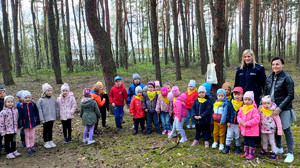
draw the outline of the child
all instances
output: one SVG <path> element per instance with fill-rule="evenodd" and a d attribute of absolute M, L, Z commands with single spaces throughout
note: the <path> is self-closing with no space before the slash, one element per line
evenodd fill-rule
<path fill-rule="evenodd" d="M 211 103 L 208 99 L 207 95 L 206 94 L 206 89 L 204 86 L 200 86 L 198 89 L 198 98 L 194 100 L 191 111 L 193 120 L 196 125 L 196 132 L 195 139 L 191 146 L 194 146 L 199 144 L 200 134 L 201 131 L 204 137 L 204 141 L 205 148 L 208 148 L 209 146 L 210 132 L 210 119 L 211 107 Z"/>
<path fill-rule="evenodd" d="M 143 96 L 146 92 L 147 94 L 148 88 L 147 86 L 144 86 L 143 91 Z"/>
<path fill-rule="evenodd" d="M 90 89 L 89 88 L 85 88 L 83 92 L 83 94 L 84 98 L 81 101 L 81 105 L 80 116 L 82 119 L 83 124 L 85 127 L 83 134 L 83 143 L 88 142 L 88 144 L 91 144 L 96 142 L 92 139 L 94 132 L 94 127 L 97 120 L 100 116 L 100 111 L 96 101 L 92 98 L 91 97 Z M 89 138 L 87 140 L 87 134 L 89 134 Z"/>
<path fill-rule="evenodd" d="M 170 83 L 165 83 L 163 87 L 166 87 L 168 89 L 168 93 L 172 93 L 171 92 L 172 87 Z"/>
<path fill-rule="evenodd" d="M 188 89 L 185 93 L 187 97 L 187 100 L 185 102 L 188 112 L 188 114 L 186 118 L 186 120 L 187 128 L 189 129 L 191 128 L 190 124 L 190 120 L 192 120 L 191 122 L 192 122 L 192 128 L 195 128 L 195 124 L 193 119 L 192 119 L 191 110 L 193 104 L 195 99 L 198 97 L 198 94 L 196 86 L 196 81 L 194 80 L 190 80 L 189 84 L 188 85 Z"/>
<path fill-rule="evenodd" d="M 237 117 L 239 112 L 239 108 L 243 105 L 242 96 L 243 98 L 243 91 L 242 87 L 235 87 L 233 90 L 233 98 L 230 102 L 227 107 L 227 120 L 226 118 L 227 124 L 228 129 L 227 127 L 226 145 L 223 151 L 224 154 L 229 152 L 231 143 L 234 137 L 236 145 L 234 152 L 235 153 L 237 154 L 241 152 L 240 147 L 241 146 L 240 133 L 239 124 L 238 126 Z"/>
<path fill-rule="evenodd" d="M 213 107 L 213 124 L 214 128 L 213 131 L 213 135 L 214 143 L 212 144 L 212 148 L 217 148 L 219 137 L 220 139 L 219 151 L 220 150 L 222 151 L 224 148 L 225 139 L 226 127 L 226 121 L 227 109 L 228 101 L 226 97 L 226 93 L 224 89 L 218 89 L 217 92 L 217 99 L 214 104 Z"/>
<path fill-rule="evenodd" d="M 127 92 L 123 85 L 122 80 L 123 79 L 119 76 L 118 76 L 114 78 L 114 80 L 115 84 L 110 91 L 109 96 L 109 98 L 113 107 L 114 116 L 115 116 L 116 131 L 123 129 L 122 125 L 123 121 L 124 107 L 124 103 L 126 100 L 127 96 Z"/>
<path fill-rule="evenodd" d="M 259 128 L 260 116 L 258 112 L 256 104 L 254 100 L 254 95 L 253 91 L 247 91 L 244 95 L 243 99 L 244 101 L 244 105 L 239 109 L 238 118 L 237 118 L 241 132 L 241 133 L 244 137 L 244 147 L 245 153 L 240 156 L 245 157 L 246 157 L 246 159 L 250 160 L 254 159 L 256 146 L 255 139 L 255 138 L 259 136 Z"/>
<path fill-rule="evenodd" d="M 59 107 L 60 111 L 60 118 L 62 125 L 63 129 L 64 143 L 68 143 L 72 142 L 71 131 L 72 133 L 72 119 L 74 118 L 74 114 L 76 110 L 77 105 L 73 92 L 70 92 L 70 88 L 68 84 L 66 83 L 64 83 L 61 87 L 61 92 L 62 92 L 57 99 L 57 103 Z"/>
<path fill-rule="evenodd" d="M 155 85 L 155 90 L 158 95 L 161 93 L 160 88 L 160 82 L 158 81 L 154 81 Z"/>
<path fill-rule="evenodd" d="M 156 105 L 156 112 L 161 115 L 160 116 L 162 122 L 163 130 L 162 134 L 169 134 L 171 132 L 170 117 L 170 116 L 172 112 L 171 110 L 172 110 L 170 102 L 168 99 L 168 91 L 166 87 L 162 87 L 161 89 L 161 93 L 158 97 Z"/>
<path fill-rule="evenodd" d="M 104 105 L 100 107 L 101 118 L 102 122 L 102 126 L 103 128 L 107 128 L 106 121 L 106 111 L 109 111 L 109 98 L 107 94 L 104 90 L 104 88 L 102 82 L 98 81 L 97 84 L 98 86 L 99 84 L 100 88 L 99 94 L 103 102 L 104 99 L 105 101 Z"/>
<path fill-rule="evenodd" d="M 272 103 L 271 98 L 269 95 L 262 97 L 262 106 L 260 110 L 260 129 L 262 134 L 263 144 L 263 150 L 258 154 L 263 155 L 265 155 L 268 151 L 267 146 L 268 148 L 268 139 L 271 146 L 272 150 L 270 153 L 270 160 L 274 160 L 278 159 L 278 157 L 275 153 L 276 149 L 275 140 L 274 142 L 276 129 L 277 126 L 277 132 L 278 136 L 282 136 L 282 127 L 281 120 L 279 116 L 280 115 L 272 115 L 272 114 L 276 108 L 277 107 L 275 103 Z"/>
<path fill-rule="evenodd" d="M 138 125 L 140 124 L 142 131 L 142 132 L 145 136 L 146 133 L 145 128 L 145 113 L 143 109 L 143 101 L 142 90 L 141 86 L 137 86 L 135 89 L 135 96 L 131 99 L 130 108 L 130 112 L 133 117 L 134 121 L 134 130 L 133 135 L 136 135 L 138 132 Z"/>
<path fill-rule="evenodd" d="M 18 119 L 19 115 L 18 110 L 13 106 L 15 105 L 13 96 L 9 95 L 10 96 L 5 96 L 4 101 L 4 107 L 2 111 L 0 113 L 0 134 L 4 137 L 5 141 L 5 149 L 7 154 L 6 158 L 11 159 L 21 155 L 16 149 L 16 135 L 18 127 Z"/>
<path fill-rule="evenodd" d="M 18 107 L 19 117 L 19 123 L 18 123 L 20 128 L 24 128 L 25 135 L 25 139 L 27 150 L 27 151 L 30 155 L 31 153 L 36 151 L 35 146 L 34 148 L 35 136 L 35 127 L 40 124 L 39 113 L 37 106 L 33 101 L 32 103 L 32 98 L 31 93 L 27 90 L 23 90 L 21 98 L 23 103 Z"/>
<path fill-rule="evenodd" d="M 231 86 L 229 82 L 225 82 L 222 86 L 222 90 L 223 88 L 226 92 L 226 99 L 227 97 L 228 102 L 230 102 L 232 98 L 231 93 Z"/>
<path fill-rule="evenodd" d="M 42 86 L 42 92 L 43 90 L 42 96 L 39 100 L 38 105 L 39 113 L 39 117 L 43 126 L 43 138 L 45 143 L 44 146 L 46 149 L 51 148 L 56 147 L 56 146 L 52 140 L 53 134 L 53 125 L 55 120 L 58 119 L 59 119 L 60 112 L 59 111 L 58 105 L 55 98 L 51 95 L 53 95 L 53 89 L 48 83 L 44 83 Z"/>
<path fill-rule="evenodd" d="M 133 73 L 133 84 L 130 85 L 128 90 L 127 97 L 127 106 L 130 107 L 131 100 L 136 93 L 135 90 L 137 86 L 141 86 L 142 90 L 144 87 L 144 86 L 141 82 L 141 80 L 139 74 L 135 73 L 134 75 Z"/>
<path fill-rule="evenodd" d="M 146 114 L 147 120 L 147 134 L 151 134 L 152 132 L 152 122 L 154 122 L 155 128 L 157 133 L 160 134 L 161 134 L 160 127 L 158 120 L 158 115 L 156 111 L 155 111 L 157 100 L 158 95 L 157 94 L 154 90 L 155 85 L 153 81 L 149 81 L 147 85 L 148 86 L 148 90 L 146 94 L 143 95 L 143 108 Z"/>
<path fill-rule="evenodd" d="M 0 110 L 1 112 L 4 106 L 4 99 L 6 95 L 6 90 L 2 87 L 0 85 Z M 0 152 L 1 154 L 1 149 L 5 147 L 2 145 L 2 140 L 3 138 L 0 134 Z"/>
<path fill-rule="evenodd" d="M 22 147 L 26 147 L 25 138 L 25 134 L 24 129 L 23 127 L 20 131 L 21 145 Z M 22 99 L 21 98 L 23 90 L 21 90 L 17 92 L 16 96 L 18 100 L 17 104 L 16 105 L 17 110 L 21 105 L 22 101 Z"/>
<path fill-rule="evenodd" d="M 174 117 L 173 127 L 171 132 L 168 137 L 169 138 L 176 136 L 176 130 L 181 133 L 181 138 L 179 142 L 182 143 L 188 140 L 186 136 L 185 137 L 185 132 L 183 128 L 183 126 L 185 119 L 187 115 L 187 111 L 185 103 L 184 103 L 186 99 L 186 95 L 184 93 L 180 95 L 180 92 L 178 87 L 177 86 L 173 86 L 172 89 L 172 93 L 174 97 L 173 104 L 173 109 Z"/>
<path fill-rule="evenodd" d="M 100 111 L 100 108 L 104 105 L 106 101 L 104 97 L 103 101 L 99 93 L 102 88 L 100 85 L 96 84 L 94 84 L 92 90 L 91 94 L 91 98 L 93 98 L 97 103 L 99 109 Z M 96 123 L 95 126 L 94 130 L 94 134 L 102 134 L 102 133 L 99 129 L 98 131 L 98 126 L 99 118 L 98 118 Z"/>

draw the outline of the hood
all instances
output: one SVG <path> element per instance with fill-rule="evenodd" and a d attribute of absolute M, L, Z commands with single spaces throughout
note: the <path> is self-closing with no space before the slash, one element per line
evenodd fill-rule
<path fill-rule="evenodd" d="M 124 88 L 123 82 L 120 87 L 117 87 L 115 83 L 114 87 L 117 88 Z"/>
<path fill-rule="evenodd" d="M 182 93 L 181 95 L 177 97 L 177 100 L 184 101 L 186 101 L 187 98 L 185 93 Z"/>
<path fill-rule="evenodd" d="M 71 96 L 74 96 L 73 92 L 69 92 L 67 96 L 65 97 L 67 98 Z M 59 96 L 59 97 L 63 98 L 62 92 Z"/>
<path fill-rule="evenodd" d="M 81 106 L 84 107 L 85 107 L 89 106 L 93 104 L 95 100 L 91 98 L 83 98 L 81 102 Z"/>

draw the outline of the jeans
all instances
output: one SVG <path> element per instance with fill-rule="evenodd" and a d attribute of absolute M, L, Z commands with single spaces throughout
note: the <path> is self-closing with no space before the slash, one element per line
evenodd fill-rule
<path fill-rule="evenodd" d="M 204 141 L 209 141 L 210 137 L 210 125 L 208 124 L 203 124 L 199 125 L 201 124 L 196 124 L 196 131 L 195 140 L 198 140 L 198 142 L 200 138 L 200 134 L 201 132 L 204 137 Z"/>
<path fill-rule="evenodd" d="M 162 112 L 161 110 L 160 115 L 160 117 L 162 122 L 163 130 L 171 130 L 170 119 L 169 113 L 167 112 Z"/>
<path fill-rule="evenodd" d="M 186 110 L 188 111 L 188 113 L 186 117 L 186 123 L 188 127 L 190 124 L 190 119 L 192 123 L 192 126 L 195 126 L 195 122 L 194 124 L 192 117 L 191 109 Z"/>
<path fill-rule="evenodd" d="M 154 122 L 155 127 L 156 131 L 160 131 L 160 128 L 158 120 L 158 116 L 156 112 L 150 113 L 152 112 L 146 112 L 147 122 L 147 131 L 152 131 L 152 122 Z"/>
<path fill-rule="evenodd" d="M 235 139 L 236 146 L 241 146 L 241 142 L 240 133 L 239 125 L 237 124 L 232 124 L 231 122 L 230 127 L 227 128 L 226 146 L 230 146 L 233 139 Z"/>
<path fill-rule="evenodd" d="M 43 125 L 43 136 L 44 142 L 52 141 L 52 137 L 53 135 L 52 136 L 53 131 L 53 127 L 54 121 L 47 121 L 49 122 L 45 122 Z"/>
<path fill-rule="evenodd" d="M 292 131 L 290 127 L 286 128 L 288 129 L 283 130 L 286 137 L 286 142 L 288 149 L 288 153 L 293 154 L 294 142 L 293 135 Z M 282 148 L 282 139 L 281 137 L 283 136 L 278 136 L 277 133 L 275 133 L 276 145 L 278 148 Z"/>
<path fill-rule="evenodd" d="M 256 146 L 255 140 L 257 137 L 244 136 L 244 146 L 249 146 L 253 148 L 257 147 Z"/>
<path fill-rule="evenodd" d="M 173 127 L 172 130 L 171 135 L 176 135 L 176 130 L 182 135 L 180 136 L 184 138 L 185 136 L 186 138 L 185 134 L 185 130 L 184 132 L 183 125 L 185 120 L 185 116 L 184 118 L 183 116 L 180 122 L 176 116 L 173 123 Z"/>
<path fill-rule="evenodd" d="M 115 106 L 113 109 L 114 114 L 115 118 L 115 123 L 117 128 L 122 128 L 123 119 L 124 111 L 124 106 Z"/>

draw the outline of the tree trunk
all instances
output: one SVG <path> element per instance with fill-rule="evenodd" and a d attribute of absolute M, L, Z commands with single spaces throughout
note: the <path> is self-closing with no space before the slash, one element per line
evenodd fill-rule
<path fill-rule="evenodd" d="M 244 1 L 240 0 L 238 1 L 239 5 L 239 54 L 238 59 L 239 57 L 239 62 L 243 61 L 242 60 L 243 47 L 242 46 L 242 20 L 241 22 L 242 16 L 242 2 Z"/>
<path fill-rule="evenodd" d="M 228 14 L 230 10 L 229 1 L 230 0 L 226 0 L 225 13 L 225 30 L 226 28 L 225 33 L 225 53 L 226 67 L 229 67 L 230 66 L 229 59 L 228 45 L 229 29 L 229 19 Z"/>
<path fill-rule="evenodd" d="M 124 13 L 124 20 L 122 26 L 123 26 L 122 29 L 122 38 L 120 39 L 122 39 L 121 43 L 122 41 L 122 45 L 124 48 L 124 65 L 126 70 L 128 70 L 128 46 L 126 40 L 128 40 L 128 38 L 126 28 L 126 24 L 128 23 L 127 14 L 126 5 L 125 3 L 127 2 L 123 1 L 122 2 Z"/>
<path fill-rule="evenodd" d="M 200 7 L 199 1 L 204 1 L 202 0 L 196 0 L 196 5 L 195 3 L 196 10 L 195 8 L 196 16 L 196 22 L 198 29 L 198 34 L 199 46 L 199 50 L 201 61 L 200 63 L 201 67 L 201 73 L 203 76 L 206 72 L 207 68 L 207 62 L 205 54 L 204 41 L 204 37 L 202 37 L 203 32 L 202 28 L 203 26 L 201 24 Z M 203 4 L 202 2 L 201 4 Z"/>
<path fill-rule="evenodd" d="M 175 60 L 176 76 L 176 80 L 179 81 L 177 80 L 182 80 L 181 75 L 180 59 L 179 54 L 178 37 L 178 32 L 179 34 L 178 27 L 178 18 L 177 9 L 176 5 L 177 7 L 177 2 L 176 0 L 172 0 L 172 11 L 173 17 L 174 33 L 174 48 Z"/>
<path fill-rule="evenodd" d="M 270 10 L 271 10 L 270 21 L 268 28 L 268 53 L 267 51 L 268 55 L 268 62 L 271 62 L 271 51 L 272 43 L 271 45 L 272 41 L 272 33 L 273 17 L 273 13 L 275 2 L 275 0 L 272 2 L 272 4 Z"/>
<path fill-rule="evenodd" d="M 204 7 L 204 1 L 202 0 L 200 2 L 200 14 L 201 30 L 202 30 L 201 34 L 201 38 L 203 45 L 205 62 L 201 64 L 203 64 L 204 65 L 205 63 L 204 70 L 206 73 L 207 69 L 206 63 L 207 65 L 208 63 L 209 58 L 208 51 L 207 41 L 206 34 L 206 28 L 204 18 L 204 12 L 205 14 Z"/>
<path fill-rule="evenodd" d="M 111 41 L 107 33 L 101 26 L 99 20 L 95 14 L 97 12 L 96 7 L 96 0 L 86 0 L 85 3 L 85 9 L 86 15 L 87 25 L 96 45 L 98 53 L 98 55 L 97 55 L 100 59 L 100 60 L 102 67 L 105 84 L 106 88 L 108 88 L 107 90 L 109 93 L 109 89 L 113 87 L 114 84 L 113 79 L 117 74 L 117 72 L 115 64 L 113 60 L 113 58 L 111 50 Z"/>
<path fill-rule="evenodd" d="M 78 42 L 79 52 L 80 65 L 83 66 L 84 64 L 84 62 L 82 54 L 82 46 L 81 31 L 81 10 L 80 12 L 81 8 L 81 0 L 79 0 L 78 5 L 78 25 L 77 22 L 77 18 L 75 9 L 74 4 L 74 0 L 72 0 L 72 5 L 74 18 L 75 26 L 76 31 L 77 35 Z"/>
<path fill-rule="evenodd" d="M 19 49 L 18 32 L 18 6 L 19 0 L 11 0 L 11 4 L 13 19 L 13 26 L 14 42 L 14 52 L 15 56 L 16 72 L 16 77 L 21 77 L 21 59 Z"/>
<path fill-rule="evenodd" d="M 264 49 L 265 51 L 264 38 L 264 28 L 263 26 L 265 17 L 264 15 L 265 11 L 264 13 L 265 9 L 265 1 L 263 1 L 263 4 L 261 8 L 260 9 L 260 16 L 261 14 L 260 19 L 260 53 L 261 63 L 265 62 L 264 61 L 264 51 L 265 53 Z"/>
<path fill-rule="evenodd" d="M 258 28 L 259 18 L 259 14 L 260 0 L 253 0 L 252 15 L 252 35 L 251 42 L 252 40 L 251 47 L 254 53 L 256 61 L 258 62 L 259 61 L 258 56 Z"/>
<path fill-rule="evenodd" d="M 62 84 L 61 71 L 59 55 L 58 38 L 58 36 L 56 28 L 55 18 L 53 10 L 53 0 L 49 0 L 48 9 L 48 27 L 50 39 L 50 46 L 51 50 L 52 58 L 53 63 L 52 63 L 54 70 L 56 82 L 58 84 Z"/>
<path fill-rule="evenodd" d="M 281 57 L 281 51 L 280 53 L 281 48 L 280 44 L 281 42 L 281 38 L 280 23 L 280 10 L 281 6 L 280 8 L 281 5 L 280 0 L 277 0 L 277 4 L 276 2 L 277 8 L 276 24 L 276 34 L 277 32 L 276 39 L 276 47 L 275 52 L 276 50 L 276 55 L 279 57 Z"/>
<path fill-rule="evenodd" d="M 6 0 L 1 0 L 2 5 L 2 9 L 3 25 L 3 29 L 4 43 L 6 50 L 3 50 L 7 52 L 5 55 L 6 55 L 8 60 L 7 61 L 9 70 L 12 70 L 11 53 L 11 45 L 9 41 L 10 37 L 10 28 L 9 24 L 8 15 L 6 8 Z"/>
<path fill-rule="evenodd" d="M 224 19 L 225 11 L 225 0 L 219 0 L 215 2 L 215 16 L 214 20 L 215 24 L 215 29 L 214 38 L 213 51 L 214 61 L 216 65 L 216 67 L 215 65 L 218 82 L 219 83 L 212 88 L 214 88 L 214 92 L 219 88 L 221 87 L 224 82 L 223 71 L 224 48 L 225 40 L 225 17 Z"/>
<path fill-rule="evenodd" d="M 4 85 L 8 86 L 6 85 L 14 85 L 14 82 L 11 71 L 9 68 L 9 61 L 7 53 L 9 53 L 6 51 L 6 47 L 3 42 L 2 32 L 0 28 L 0 61 L 2 73 L 4 84 Z"/>
<path fill-rule="evenodd" d="M 48 0 L 44 0 L 43 2 L 44 8 L 43 6 L 44 10 L 43 8 L 44 12 L 44 26 L 43 24 L 44 28 L 43 26 L 44 42 L 44 47 L 47 60 L 47 67 L 50 68 L 50 61 L 48 49 L 48 40 L 47 25 L 47 18 L 48 4 Z"/>
<path fill-rule="evenodd" d="M 83 24 L 84 30 L 84 41 L 85 45 L 84 43 L 85 49 L 85 55 L 86 61 L 88 61 L 88 57 L 87 46 L 87 36 L 86 27 L 86 23 L 84 13 L 83 6 L 81 6 L 81 11 Z"/>
<path fill-rule="evenodd" d="M 109 11 L 108 0 L 105 0 L 105 4 L 106 18 L 106 29 L 109 39 L 111 38 L 110 27 L 110 20 Z"/>
<path fill-rule="evenodd" d="M 299 65 L 300 55 L 300 12 L 298 12 L 298 23 L 297 38 L 297 42 L 296 57 L 296 65 Z M 298 0 L 298 11 L 300 11 L 300 0 Z"/>
<path fill-rule="evenodd" d="M 243 51 L 247 49 L 250 49 L 250 39 L 249 41 L 250 37 L 249 26 L 250 10 L 250 0 L 245 0 L 243 1 L 242 18 L 243 18 L 242 21 L 242 47 Z"/>
<path fill-rule="evenodd" d="M 115 48 L 116 54 L 116 68 L 119 68 L 119 31 L 120 21 L 118 8 L 119 4 L 118 6 L 120 0 L 116 0 L 116 6 L 115 4 L 116 8 L 116 31 L 115 40 L 116 50 Z"/>
<path fill-rule="evenodd" d="M 66 30 L 66 44 L 67 42 L 66 48 L 67 46 L 66 51 L 67 63 L 67 67 L 69 71 L 69 72 L 73 72 L 72 54 L 71 48 L 70 35 L 70 20 L 69 5 L 68 0 L 65 0 L 66 12 L 66 21 L 67 25 Z"/>
<path fill-rule="evenodd" d="M 169 40 L 166 40 L 170 43 L 168 44 L 170 48 L 169 47 L 170 58 L 171 56 L 171 60 L 174 64 L 174 58 L 172 46 L 172 43 L 170 35 L 170 4 L 169 2 L 171 1 L 167 1 L 166 7 L 166 11 L 169 11 L 167 12 L 166 13 L 166 23 L 167 31 L 166 38 Z"/>
<path fill-rule="evenodd" d="M 210 4 L 211 15 L 212 19 L 216 18 L 215 17 L 215 11 L 214 0 L 209 0 Z M 215 30 L 215 25 L 214 20 L 212 23 L 212 25 L 213 33 L 215 31 L 214 28 Z M 194 10 L 197 12 L 198 9 Z M 196 0 L 196 4 L 197 2 L 199 0 Z"/>
<path fill-rule="evenodd" d="M 184 15 L 183 7 L 182 2 L 182 0 L 178 0 L 178 4 L 180 12 L 182 25 L 183 38 L 184 52 L 184 63 L 185 67 L 189 67 L 189 60 L 188 45 L 186 25 L 186 21 Z"/>
<path fill-rule="evenodd" d="M 163 1 L 162 19 L 163 27 L 163 40 L 164 56 L 164 61 L 166 66 L 168 63 L 168 32 L 166 24 L 166 21 L 164 17 L 164 13 L 169 13 L 169 10 L 167 10 L 167 5 L 165 4 L 169 2 Z"/>

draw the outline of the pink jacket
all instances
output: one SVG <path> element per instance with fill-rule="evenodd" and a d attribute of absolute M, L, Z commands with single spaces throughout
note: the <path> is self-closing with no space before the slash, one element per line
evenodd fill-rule
<path fill-rule="evenodd" d="M 253 103 L 254 107 L 250 112 L 248 112 L 245 116 L 242 110 L 242 107 L 240 107 L 239 112 L 237 118 L 237 120 L 240 125 L 241 134 L 244 136 L 259 136 L 259 129 L 260 115 L 259 115 L 257 107 L 255 103 L 254 104 Z M 245 123 L 245 127 L 240 124 L 243 120 Z"/>
<path fill-rule="evenodd" d="M 158 97 L 155 110 L 159 112 L 162 112 L 160 111 L 171 113 L 172 111 L 172 104 L 170 101 L 169 104 L 166 104 L 161 97 L 161 93 Z"/>
<path fill-rule="evenodd" d="M 61 93 L 57 100 L 57 101 L 60 111 L 60 119 L 63 120 L 73 119 L 74 118 L 74 114 L 76 110 L 77 105 L 76 102 L 75 98 L 72 92 L 69 92 L 69 93 L 64 99 Z"/>
<path fill-rule="evenodd" d="M 260 123 L 260 129 L 261 133 L 263 133 L 268 134 L 275 133 L 276 129 L 277 126 L 277 133 L 278 135 L 282 135 L 282 127 L 281 120 L 279 116 L 280 115 L 273 115 L 273 114 L 268 117 L 260 111 L 260 118 L 261 116 Z"/>
<path fill-rule="evenodd" d="M 176 100 L 173 104 L 174 119 L 176 117 L 177 117 L 179 122 L 181 122 L 182 117 L 186 117 L 187 115 L 187 109 L 185 104 L 186 96 L 184 93 L 182 94 L 179 96 L 178 96 Z"/>
<path fill-rule="evenodd" d="M 18 121 L 19 115 L 18 111 L 15 107 L 11 108 L 4 107 L 4 108 L 0 113 L 0 132 L 2 136 L 3 136 L 7 134 L 13 134 L 17 133 L 18 125 Z"/>

